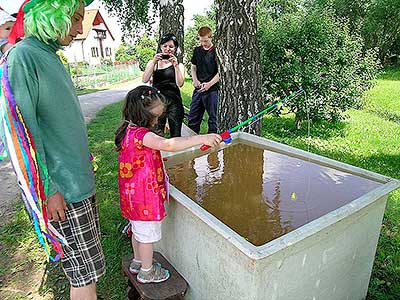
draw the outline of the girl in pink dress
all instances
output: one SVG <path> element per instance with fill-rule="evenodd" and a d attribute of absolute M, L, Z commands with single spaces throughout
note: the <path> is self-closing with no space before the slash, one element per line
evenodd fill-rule
<path fill-rule="evenodd" d="M 165 216 L 164 203 L 168 196 L 168 182 L 163 165 L 160 150 L 167 151 L 180 151 L 198 145 L 205 144 L 211 146 L 217 146 L 221 141 L 221 137 L 216 134 L 212 134 L 166 139 L 155 134 L 151 130 L 157 123 L 159 117 L 163 114 L 165 107 L 164 98 L 157 89 L 147 86 L 139 86 L 129 92 L 126 97 L 122 113 L 123 121 L 116 133 L 115 143 L 119 154 L 119 178 L 120 206 L 123 217 L 129 220 L 132 228 L 132 242 L 134 257 L 130 265 L 130 271 L 137 275 L 137 280 L 142 283 L 161 282 L 169 278 L 169 271 L 165 269 L 158 263 L 153 263 L 153 243 L 161 240 L 161 222 Z"/>

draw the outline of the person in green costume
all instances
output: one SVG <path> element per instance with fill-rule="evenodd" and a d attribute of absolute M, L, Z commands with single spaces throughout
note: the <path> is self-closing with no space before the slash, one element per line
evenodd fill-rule
<path fill-rule="evenodd" d="M 97 299 L 96 284 L 105 271 L 105 262 L 100 240 L 98 208 L 95 193 L 94 173 L 91 166 L 86 127 L 74 86 L 70 77 L 56 52 L 64 46 L 68 46 L 77 35 L 83 32 L 82 24 L 84 16 L 84 7 L 94 0 L 32 0 L 25 3 L 23 7 L 25 38 L 10 49 L 7 56 L 8 74 L 12 92 L 26 124 L 30 130 L 38 152 L 48 172 L 47 210 L 49 219 L 53 225 L 67 240 L 68 245 L 63 245 L 64 255 L 61 260 L 63 269 L 70 283 L 70 299 L 75 300 L 88 300 Z"/>

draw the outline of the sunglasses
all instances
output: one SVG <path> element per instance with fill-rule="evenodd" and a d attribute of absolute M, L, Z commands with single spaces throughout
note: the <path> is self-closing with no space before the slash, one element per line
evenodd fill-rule
<path fill-rule="evenodd" d="M 176 36 L 166 35 L 165 35 L 160 39 L 162 40 L 167 39 L 175 41 L 177 40 Z"/>

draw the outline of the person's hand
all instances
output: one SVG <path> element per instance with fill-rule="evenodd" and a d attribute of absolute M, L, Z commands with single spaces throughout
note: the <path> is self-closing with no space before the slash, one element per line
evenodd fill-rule
<path fill-rule="evenodd" d="M 170 54 L 170 56 L 169 60 L 174 67 L 178 66 L 179 64 L 177 59 L 176 56 L 175 56 L 172 54 Z"/>
<path fill-rule="evenodd" d="M 193 85 L 195 89 L 200 89 L 201 88 L 201 84 L 199 80 L 195 79 L 193 81 Z"/>
<path fill-rule="evenodd" d="M 222 141 L 221 135 L 212 133 L 213 134 L 210 134 L 202 135 L 203 139 L 203 144 L 207 145 L 211 147 L 214 147 L 219 145 Z"/>
<path fill-rule="evenodd" d="M 210 82 L 205 82 L 207 83 L 202 83 L 200 87 L 200 90 L 198 91 L 203 92 L 208 91 L 211 86 Z"/>
<path fill-rule="evenodd" d="M 62 194 L 58 192 L 48 198 L 47 208 L 48 214 L 48 220 L 56 222 L 61 221 L 65 221 L 65 211 L 68 209 L 66 203 Z"/>
<path fill-rule="evenodd" d="M 153 62 L 156 63 L 161 60 L 162 60 L 162 53 L 157 53 L 154 55 Z"/>

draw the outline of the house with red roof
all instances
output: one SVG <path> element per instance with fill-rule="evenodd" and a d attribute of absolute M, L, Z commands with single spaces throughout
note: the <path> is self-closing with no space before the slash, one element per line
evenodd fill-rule
<path fill-rule="evenodd" d="M 115 57 L 115 39 L 100 12 L 99 9 L 90 9 L 85 11 L 85 15 L 83 23 L 83 33 L 77 36 L 70 45 L 64 48 L 63 52 L 69 63 L 73 63 L 86 62 L 91 65 L 95 65 L 99 64 L 104 60 L 109 60 L 114 61 Z"/>

